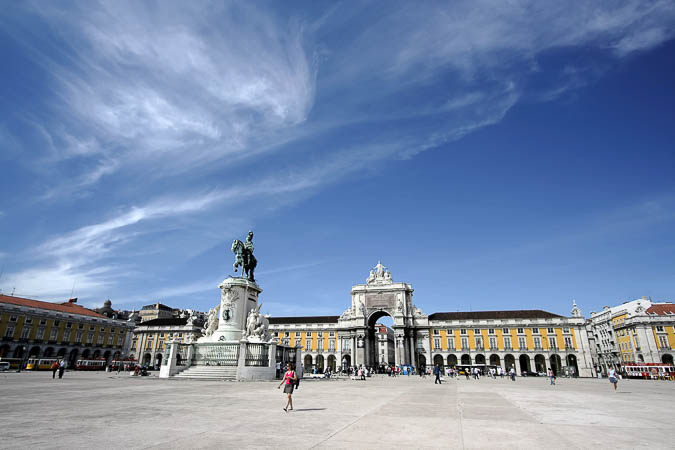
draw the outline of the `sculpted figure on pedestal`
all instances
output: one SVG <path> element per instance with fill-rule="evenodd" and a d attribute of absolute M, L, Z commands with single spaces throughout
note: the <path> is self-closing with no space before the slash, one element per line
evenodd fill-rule
<path fill-rule="evenodd" d="M 235 261 L 233 264 L 233 269 L 236 274 L 238 267 L 242 266 L 242 277 L 247 279 L 252 282 L 255 282 L 254 275 L 254 270 L 257 265 L 257 261 L 253 254 L 254 246 L 252 241 L 253 239 L 253 232 L 249 230 L 245 244 L 236 238 L 233 242 L 231 250 L 235 255 Z"/>
<path fill-rule="evenodd" d="M 255 340 L 259 340 L 262 342 L 270 341 L 271 337 L 268 331 L 269 325 L 268 319 L 260 313 L 261 303 L 257 307 L 252 309 L 249 313 L 246 324 L 245 337 Z"/>
<path fill-rule="evenodd" d="M 203 335 L 206 336 L 210 336 L 217 330 L 218 326 L 218 313 L 220 309 L 220 305 L 218 305 L 214 308 L 210 309 L 208 314 L 208 318 L 204 326 L 204 330 Z"/>

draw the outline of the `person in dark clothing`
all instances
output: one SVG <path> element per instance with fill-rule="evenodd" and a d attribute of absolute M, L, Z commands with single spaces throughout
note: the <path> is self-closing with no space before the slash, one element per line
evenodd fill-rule
<path fill-rule="evenodd" d="M 59 379 L 61 379 L 62 378 L 65 371 L 65 361 L 63 360 L 61 360 L 58 370 L 59 374 Z"/>
<path fill-rule="evenodd" d="M 440 377 L 441 373 L 441 369 L 437 363 L 434 367 L 433 372 L 435 376 L 435 384 L 442 384 Z"/>
<path fill-rule="evenodd" d="M 60 362 L 56 361 L 52 364 L 51 368 L 53 373 L 53 379 L 55 379 L 56 373 L 58 371 L 59 367 L 59 363 Z"/>

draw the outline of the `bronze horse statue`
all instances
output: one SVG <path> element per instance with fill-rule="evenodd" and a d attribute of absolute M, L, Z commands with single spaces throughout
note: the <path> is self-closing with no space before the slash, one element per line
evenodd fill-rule
<path fill-rule="evenodd" d="M 257 265 L 257 261 L 253 254 L 242 241 L 235 239 L 232 245 L 232 251 L 235 255 L 235 261 L 233 265 L 233 269 L 236 274 L 238 267 L 242 266 L 242 277 L 247 278 L 250 282 L 255 282 L 254 275 L 254 270 Z"/>

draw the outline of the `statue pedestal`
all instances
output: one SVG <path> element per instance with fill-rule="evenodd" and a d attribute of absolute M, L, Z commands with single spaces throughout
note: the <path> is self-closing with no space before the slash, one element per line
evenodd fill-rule
<path fill-rule="evenodd" d="M 232 277 L 228 277 L 218 286 L 221 290 L 221 297 L 220 308 L 218 314 L 218 327 L 211 335 L 200 338 L 197 342 L 201 343 L 214 342 L 239 342 L 243 337 L 246 326 L 246 322 L 249 312 L 257 306 L 258 297 L 263 290 L 257 284 L 244 278 Z"/>

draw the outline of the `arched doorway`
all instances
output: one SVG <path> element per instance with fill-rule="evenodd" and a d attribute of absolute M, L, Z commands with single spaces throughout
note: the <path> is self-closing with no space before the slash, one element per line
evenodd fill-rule
<path fill-rule="evenodd" d="M 471 359 L 469 355 L 467 354 L 463 354 L 461 357 L 461 365 L 471 365 Z"/>
<path fill-rule="evenodd" d="M 109 364 L 110 362 L 110 351 L 106 351 L 103 356 L 103 357 L 106 361 L 106 364 Z"/>
<path fill-rule="evenodd" d="M 40 348 L 39 346 L 35 346 L 31 348 L 29 352 L 29 357 L 39 357 L 40 355 Z"/>
<path fill-rule="evenodd" d="M 24 347 L 22 346 L 16 346 L 13 353 L 13 358 L 22 358 L 24 353 Z"/>
<path fill-rule="evenodd" d="M 52 347 L 47 347 L 44 352 L 43 355 L 45 358 L 52 357 L 54 352 L 54 348 Z"/>
<path fill-rule="evenodd" d="M 673 356 L 670 354 L 664 354 L 662 357 L 662 363 L 664 364 L 668 364 L 673 365 Z"/>
<path fill-rule="evenodd" d="M 343 371 L 349 370 L 348 369 L 350 366 L 351 368 L 351 356 L 347 354 L 348 355 L 343 355 L 342 363 L 342 367 Z"/>
<path fill-rule="evenodd" d="M 154 367 L 157 368 L 161 366 L 162 358 L 163 357 L 162 353 L 157 353 L 155 356 L 155 360 Z"/>
<path fill-rule="evenodd" d="M 476 355 L 475 360 L 477 365 L 485 365 L 485 355 L 481 354 L 477 354 L 479 355 Z"/>
<path fill-rule="evenodd" d="M 530 366 L 530 360 L 528 355 L 524 354 L 523 354 L 519 356 L 519 361 L 520 369 L 521 373 L 527 371 L 531 371 Z"/>
<path fill-rule="evenodd" d="M 334 373 L 336 370 L 336 360 L 335 356 L 331 354 L 327 358 L 327 367 L 330 371 Z"/>
<path fill-rule="evenodd" d="M 510 354 L 506 354 L 504 358 L 505 368 L 507 371 L 514 367 L 515 370 L 515 359 L 514 355 Z"/>
<path fill-rule="evenodd" d="M 534 359 L 535 363 L 535 371 L 539 373 L 545 373 L 546 371 L 546 359 L 544 355 L 538 354 L 536 354 Z"/>
<path fill-rule="evenodd" d="M 550 366 L 555 376 L 559 376 L 560 375 L 561 365 L 561 360 L 559 355 L 555 354 L 550 356 L 549 360 L 550 364 Z"/>
<path fill-rule="evenodd" d="M 146 365 L 148 366 L 151 364 L 152 356 L 150 353 L 145 353 L 143 359 L 143 365 L 146 366 Z"/>
<path fill-rule="evenodd" d="M 569 373 L 571 374 L 569 375 L 577 377 L 579 373 L 577 364 L 577 360 L 575 355 L 568 355 L 567 358 L 567 364 L 571 371 L 572 370 L 574 371 Z"/>
<path fill-rule="evenodd" d="M 451 367 L 455 367 L 457 364 L 457 356 L 453 354 L 449 355 L 448 354 L 447 360 L 448 366 Z"/>
<path fill-rule="evenodd" d="M 7 344 L 5 344 L 0 347 L 0 357 L 6 357 L 8 356 L 10 351 L 10 346 Z"/>
<path fill-rule="evenodd" d="M 316 359 L 316 368 L 318 373 L 323 373 L 324 371 L 324 359 L 323 355 L 319 354 Z"/>
<path fill-rule="evenodd" d="M 418 355 L 419 365 L 419 369 L 421 370 L 425 370 L 426 368 L 426 358 L 424 355 L 420 354 Z"/>
<path fill-rule="evenodd" d="M 57 357 L 61 359 L 65 358 L 65 357 L 67 350 L 66 348 L 61 348 L 57 353 Z"/>
<path fill-rule="evenodd" d="M 438 354 L 434 356 L 434 366 L 438 365 L 439 367 L 443 368 L 444 366 L 444 359 L 442 355 Z"/>
<path fill-rule="evenodd" d="M 381 310 L 373 312 L 368 319 L 367 326 L 365 347 L 364 349 L 366 354 L 364 359 L 366 362 L 365 366 L 376 367 L 390 362 L 389 359 L 388 349 L 395 345 L 394 343 L 393 318 L 386 312 Z"/>
<path fill-rule="evenodd" d="M 176 353 L 176 365 L 181 366 L 183 365 L 183 359 L 180 353 Z"/>
<path fill-rule="evenodd" d="M 97 359 L 100 358 L 101 353 L 100 350 L 95 350 L 93 354 L 93 359 Z"/>
<path fill-rule="evenodd" d="M 642 354 L 638 354 L 638 361 L 642 363 L 644 363 L 644 356 Z"/>
<path fill-rule="evenodd" d="M 84 349 L 82 353 L 82 359 L 88 359 L 90 354 L 90 350 L 88 349 Z"/>
<path fill-rule="evenodd" d="M 490 357 L 490 365 L 493 366 L 500 366 L 500 362 L 501 363 L 499 355 L 495 354 L 492 354 Z"/>
<path fill-rule="evenodd" d="M 307 353 L 304 357 L 304 371 L 308 373 L 312 373 L 313 367 L 313 360 L 312 355 L 308 354 Z"/>

